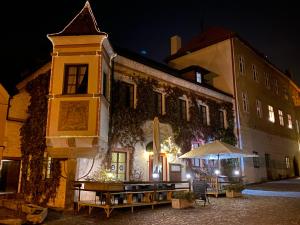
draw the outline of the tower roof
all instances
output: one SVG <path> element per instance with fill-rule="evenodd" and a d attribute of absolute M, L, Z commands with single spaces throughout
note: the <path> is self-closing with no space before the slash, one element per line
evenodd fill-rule
<path fill-rule="evenodd" d="M 66 27 L 61 31 L 57 33 L 51 34 L 48 35 L 51 36 L 68 36 L 87 35 L 108 35 L 104 32 L 101 32 L 98 26 L 95 18 L 90 5 L 89 1 L 87 1 L 82 9 Z"/>

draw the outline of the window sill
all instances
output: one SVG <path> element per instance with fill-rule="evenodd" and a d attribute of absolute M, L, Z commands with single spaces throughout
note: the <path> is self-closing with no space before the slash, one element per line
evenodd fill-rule
<path fill-rule="evenodd" d="M 74 97 L 99 97 L 102 95 L 100 94 L 60 94 L 56 95 L 49 95 L 49 98 L 59 98 Z"/>

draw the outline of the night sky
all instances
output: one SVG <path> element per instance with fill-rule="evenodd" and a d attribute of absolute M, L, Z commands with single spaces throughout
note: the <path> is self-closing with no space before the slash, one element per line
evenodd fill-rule
<path fill-rule="evenodd" d="M 182 37 L 183 44 L 201 32 L 202 27 L 221 26 L 236 32 L 261 52 L 268 56 L 270 61 L 284 71 L 289 68 L 295 76 L 295 80 L 300 84 L 300 17 L 299 8 L 296 4 L 285 1 L 264 3 L 252 1 L 187 1 L 148 1 L 90 0 L 92 8 L 101 31 L 108 32 L 111 43 L 144 54 L 148 57 L 162 62 L 165 57 L 169 55 L 169 38 L 176 34 Z M 1 58 L 2 67 L 0 80 L 9 90 L 26 73 L 50 58 L 51 44 L 45 35 L 61 31 L 68 23 L 83 7 L 85 0 L 44 0 L 40 1 L 1 1 Z"/>

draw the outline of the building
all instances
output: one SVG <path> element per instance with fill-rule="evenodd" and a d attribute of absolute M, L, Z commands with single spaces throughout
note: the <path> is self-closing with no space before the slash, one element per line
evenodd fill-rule
<path fill-rule="evenodd" d="M 299 88 L 289 77 L 270 62 L 267 57 L 260 53 L 246 41 L 233 32 L 220 28 L 211 28 L 202 33 L 183 46 L 179 46 L 180 41 L 179 37 L 173 37 L 173 53 L 166 60 L 170 66 L 179 69 L 193 65 L 197 65 L 215 73 L 221 75 L 214 79 L 213 86 L 225 92 L 234 96 L 236 115 L 237 130 L 239 146 L 247 151 L 259 155 L 259 159 L 248 159 L 244 160 L 244 172 L 249 182 L 258 182 L 267 179 L 275 179 L 297 175 L 299 175 L 299 128 L 298 124 L 299 118 L 299 105 L 298 101 L 299 97 Z"/>
<path fill-rule="evenodd" d="M 19 93 L 9 98 L 4 89 L 0 87 L 1 100 L 0 111 L 1 125 L 6 124 L 0 131 L 0 145 L 3 150 L 2 160 L 13 160 L 14 164 L 14 185 L 15 190 L 29 192 L 31 197 L 57 207 L 72 208 L 75 195 L 72 185 L 72 181 L 90 178 L 96 172 L 109 168 L 116 178 L 123 180 L 184 180 L 187 167 L 199 168 L 209 161 L 193 160 L 186 168 L 186 162 L 178 159 L 178 155 L 213 139 L 220 139 L 233 144 L 237 143 L 248 153 L 256 152 L 260 156 L 259 160 L 246 160 L 240 162 L 249 183 L 264 179 L 295 175 L 297 171 L 293 159 L 299 160 L 297 120 L 298 87 L 287 77 L 235 34 L 222 30 L 207 31 L 206 35 L 197 37 L 187 45 L 182 47 L 178 36 L 171 38 L 171 55 L 168 59 L 169 66 L 158 63 L 131 52 L 111 46 L 108 35 L 99 29 L 88 1 L 83 8 L 61 32 L 47 35 L 53 46 L 51 62 L 46 63 L 17 85 Z M 159 126 L 159 134 L 153 134 L 154 127 Z M 4 190 L 8 190 L 8 182 L 4 182 Z M 158 146 L 154 136 L 163 144 Z"/>

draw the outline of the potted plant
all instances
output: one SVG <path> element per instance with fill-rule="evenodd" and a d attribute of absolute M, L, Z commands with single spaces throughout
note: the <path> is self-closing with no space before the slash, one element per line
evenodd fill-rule
<path fill-rule="evenodd" d="M 245 189 L 245 185 L 241 183 L 234 183 L 236 184 L 232 184 L 224 186 L 224 188 L 226 191 L 226 197 L 241 197 L 242 195 L 241 191 Z"/>
<path fill-rule="evenodd" d="M 92 175 L 87 177 L 86 180 L 88 180 L 84 182 L 84 189 L 90 190 L 109 191 L 123 191 L 124 189 L 124 184 L 120 180 L 116 179 L 114 175 L 111 171 L 99 168 L 99 169 L 92 174 Z"/>
<path fill-rule="evenodd" d="M 192 207 L 195 199 L 195 195 L 194 193 L 189 191 L 190 192 L 175 192 L 172 199 L 172 208 L 174 208 L 178 209 Z"/>

